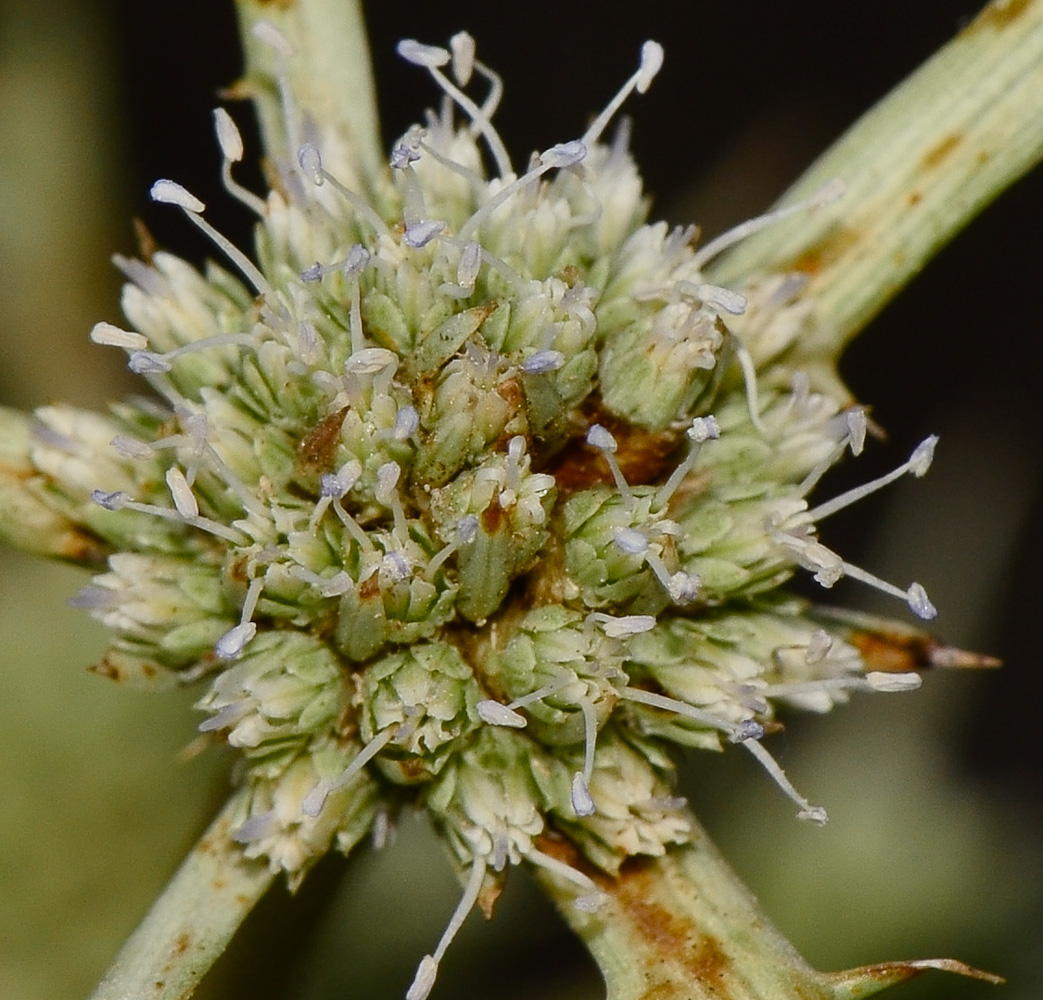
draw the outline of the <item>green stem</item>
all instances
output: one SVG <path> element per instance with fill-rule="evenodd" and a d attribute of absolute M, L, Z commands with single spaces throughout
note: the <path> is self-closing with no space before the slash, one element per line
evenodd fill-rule
<path fill-rule="evenodd" d="M 279 78 L 284 76 L 302 119 L 317 127 L 324 161 L 343 183 L 362 187 L 383 168 L 375 90 L 360 0 L 286 0 L 276 3 L 259 0 L 236 0 L 247 69 L 241 95 L 252 98 L 258 111 L 267 154 L 279 164 L 292 160 L 298 150 L 289 148 L 287 125 L 279 91 Z M 294 48 L 292 56 L 282 59 L 270 44 L 255 35 L 254 28 L 263 20 L 274 26 Z"/>
<path fill-rule="evenodd" d="M 809 276 L 805 295 L 814 305 L 814 324 L 791 358 L 796 365 L 828 371 L 842 348 L 982 208 L 1043 158 L 1043 0 L 994 0 L 960 34 L 865 115 L 821 157 L 781 199 L 785 203 L 807 198 L 834 177 L 846 183 L 846 195 L 830 206 L 777 223 L 743 241 L 709 269 L 714 282 L 738 288 L 764 273 L 798 271 Z"/>
<path fill-rule="evenodd" d="M 264 862 L 243 860 L 242 847 L 231 839 L 230 829 L 240 803 L 234 796 L 190 853 L 140 925 L 124 945 L 106 975 L 89 1000 L 180 1000 L 189 997 L 207 970 L 222 953 L 236 930 L 274 879 Z"/>
<path fill-rule="evenodd" d="M 540 848 L 592 876 L 606 896 L 604 904 L 591 913 L 576 907 L 577 886 L 539 869 L 535 874 L 567 922 L 586 944 L 605 978 L 608 1000 L 753 1000 L 859 1000 L 934 968 L 997 982 L 1001 980 L 949 959 L 886 963 L 834 974 L 817 972 L 806 963 L 760 909 L 756 899 L 741 882 L 693 819 L 693 842 L 656 859 L 630 859 L 614 881 L 591 869 L 578 852 L 564 841 L 545 841 Z"/>

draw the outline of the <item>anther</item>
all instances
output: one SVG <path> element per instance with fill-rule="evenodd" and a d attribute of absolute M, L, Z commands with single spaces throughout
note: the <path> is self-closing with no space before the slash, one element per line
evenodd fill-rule
<path fill-rule="evenodd" d="M 432 558 L 425 569 L 424 578 L 428 582 L 433 581 L 438 571 L 448 558 L 462 546 L 471 544 L 477 536 L 479 521 L 476 515 L 467 515 L 456 521 L 455 528 L 456 537 Z"/>
<path fill-rule="evenodd" d="M 628 507 L 632 506 L 633 500 L 633 495 L 623 475 L 615 455 L 618 445 L 614 436 L 602 425 L 595 423 L 589 427 L 586 437 L 586 443 L 599 451 L 609 468 L 619 492 L 624 502 Z"/>
<path fill-rule="evenodd" d="M 150 190 L 150 194 L 153 200 L 161 203 L 172 204 L 182 209 L 190 221 L 195 225 L 216 244 L 240 270 L 260 295 L 267 295 L 270 290 L 267 281 L 253 262 L 201 216 L 206 205 L 178 183 L 166 179 L 162 179 L 155 182 Z"/>
<path fill-rule="evenodd" d="M 486 872 L 486 861 L 480 857 L 474 857 L 470 875 L 463 894 L 434 952 L 424 956 L 419 965 L 413 981 L 406 994 L 406 1000 L 426 1000 L 436 980 L 439 964 L 449 946 L 478 900 Z"/>
<path fill-rule="evenodd" d="M 304 143 L 297 150 L 297 162 L 304 177 L 317 187 L 321 187 L 325 182 L 329 182 L 333 188 L 346 199 L 359 216 L 365 219 L 378 234 L 390 236 L 390 230 L 382 218 L 363 198 L 343 184 L 324 168 L 320 152 L 314 144 Z"/>
<path fill-rule="evenodd" d="M 919 444 L 905 463 L 889 473 L 870 482 L 854 488 L 810 510 L 807 516 L 815 523 L 896 481 L 907 473 L 911 473 L 915 478 L 921 478 L 929 469 L 938 439 L 936 435 L 931 435 Z"/>
<path fill-rule="evenodd" d="M 314 817 L 319 816 L 330 794 L 349 784 L 358 772 L 390 742 L 394 735 L 394 727 L 389 727 L 373 738 L 355 757 L 343 772 L 335 779 L 321 779 L 305 797 L 301 806 L 301 811 L 305 816 Z"/>
<path fill-rule="evenodd" d="M 257 627 L 252 618 L 263 589 L 263 578 L 255 577 L 250 583 L 242 606 L 240 622 L 218 639 L 215 645 L 215 653 L 219 659 L 228 660 L 236 658 L 257 633 Z"/>
<path fill-rule="evenodd" d="M 520 366 L 526 374 L 543 374 L 559 370 L 565 365 L 565 357 L 562 352 L 555 350 L 542 350 L 536 352 L 524 361 Z"/>
<path fill-rule="evenodd" d="M 678 465 L 664 484 L 656 493 L 654 501 L 656 509 L 663 509 L 690 471 L 694 468 L 702 446 L 706 441 L 720 439 L 720 427 L 715 417 L 708 415 L 694 418 L 686 432 L 686 437 L 689 442 L 688 453 L 683 461 Z"/>
<path fill-rule="evenodd" d="M 129 351 L 145 350 L 148 346 L 148 339 L 138 332 L 126 331 L 108 322 L 99 322 L 94 325 L 89 335 L 92 342 L 99 345 L 119 347 Z"/>
<path fill-rule="evenodd" d="M 475 67 L 476 44 L 474 39 L 468 32 L 462 31 L 450 37 L 451 60 L 453 76 L 459 86 L 464 87 L 469 83 Z"/>
<path fill-rule="evenodd" d="M 485 140 L 501 177 L 506 177 L 513 173 L 509 155 L 500 137 L 493 127 L 485 110 L 481 108 L 442 72 L 440 67 L 447 65 L 453 58 L 447 50 L 437 47 L 424 45 L 414 40 L 402 40 L 397 47 L 398 54 L 410 62 L 426 69 L 448 97 L 452 99 L 470 118 L 474 127 Z"/>
<path fill-rule="evenodd" d="M 605 128 L 634 89 L 640 94 L 645 94 L 662 65 L 663 59 L 663 49 L 659 43 L 649 40 L 642 45 L 639 68 L 628 80 L 599 115 L 583 135 L 582 141 L 588 148 L 597 142 Z"/>
<path fill-rule="evenodd" d="M 258 215 L 263 216 L 266 210 L 266 206 L 264 200 L 243 187 L 234 180 L 231 173 L 231 165 L 242 160 L 244 149 L 242 137 L 234 121 L 225 109 L 220 107 L 213 110 L 215 130 L 222 155 L 222 179 L 226 190 Z"/>
<path fill-rule="evenodd" d="M 594 620 L 600 623 L 605 634 L 610 638 L 620 638 L 643 633 L 651 630 L 656 625 L 656 618 L 651 615 L 632 615 L 616 617 L 596 611 L 593 615 Z"/>

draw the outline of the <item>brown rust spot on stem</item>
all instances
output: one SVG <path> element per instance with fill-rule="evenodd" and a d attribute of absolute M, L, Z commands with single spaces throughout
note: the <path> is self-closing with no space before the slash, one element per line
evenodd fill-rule
<path fill-rule="evenodd" d="M 839 226 L 827 232 L 819 241 L 809 246 L 789 264 L 782 268 L 783 271 L 794 271 L 810 276 L 815 276 L 826 270 L 858 244 L 861 236 L 855 229 Z"/>
<path fill-rule="evenodd" d="M 960 33 L 964 38 L 984 29 L 1003 30 L 1009 27 L 1019 20 L 1024 13 L 1033 5 L 1034 0 L 994 0 Z"/>
<path fill-rule="evenodd" d="M 925 154 L 921 165 L 926 172 L 936 170 L 963 141 L 963 136 L 955 133 L 949 135 Z"/>

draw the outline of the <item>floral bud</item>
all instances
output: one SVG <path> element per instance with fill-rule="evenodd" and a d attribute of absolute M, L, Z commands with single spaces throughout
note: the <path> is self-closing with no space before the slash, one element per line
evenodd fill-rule
<path fill-rule="evenodd" d="M 450 756 L 453 742 L 474 728 L 478 719 L 475 708 L 480 692 L 471 670 L 455 647 L 444 642 L 416 643 L 408 649 L 383 657 L 367 667 L 362 677 L 360 693 L 363 709 L 360 715 L 360 735 L 367 743 L 393 726 L 391 740 L 375 759 L 383 774 L 396 783 L 410 784 L 429 779 L 440 771 Z"/>

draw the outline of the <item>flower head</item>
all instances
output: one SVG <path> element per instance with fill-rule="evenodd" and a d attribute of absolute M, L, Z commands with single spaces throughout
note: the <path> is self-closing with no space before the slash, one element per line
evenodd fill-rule
<path fill-rule="evenodd" d="M 571 880 L 579 908 L 598 906 L 595 881 L 540 847 L 550 832 L 569 838 L 595 869 L 614 874 L 627 857 L 660 854 L 692 836 L 682 801 L 674 797 L 668 745 L 747 747 L 808 820 L 825 822 L 825 812 L 798 793 L 762 744 L 780 704 L 824 712 L 853 692 L 913 688 L 917 674 L 873 671 L 850 626 L 781 591 L 799 568 L 827 588 L 846 575 L 897 596 L 921 619 L 936 614 L 921 585 L 898 588 L 847 562 L 818 538 L 824 518 L 901 475 L 926 473 L 936 440 L 929 437 L 894 474 L 822 503 L 808 499 L 824 472 L 865 443 L 866 413 L 814 388 L 790 357 L 810 319 L 800 279 L 784 275 L 757 280 L 741 292 L 713 284 L 704 271 L 715 255 L 782 214 L 814 211 L 843 192 L 832 183 L 808 201 L 698 246 L 694 230 L 646 222 L 647 201 L 616 115 L 625 100 L 648 89 L 664 57 L 659 44 L 645 42 L 633 75 L 583 133 L 515 165 L 492 122 L 502 85 L 462 33 L 446 49 L 405 41 L 398 53 L 434 79 L 442 104 L 393 144 L 385 169 L 366 172 L 300 110 L 284 76 L 281 117 L 289 156 L 272 163 L 272 189 L 261 198 L 233 178 L 244 147 L 231 115 L 214 112 L 226 189 L 258 215 L 256 253 L 240 250 L 207 222 L 204 204 L 173 180 L 157 180 L 150 193 L 205 233 L 227 265 L 199 270 L 167 253 L 117 263 L 128 278 L 122 304 L 133 330 L 98 323 L 91 339 L 122 351 L 155 393 L 95 416 L 59 406 L 38 410 L 30 461 L 37 500 L 96 540 L 109 565 L 76 600 L 115 633 L 102 671 L 147 685 L 201 683 L 202 733 L 243 751 L 237 842 L 296 883 L 326 850 L 355 843 L 357 833 L 404 799 L 427 809 L 466 879 L 464 898 L 440 944 L 422 963 L 409 998 L 426 997 L 447 944 L 472 904 L 493 897 L 509 866 L 527 861 Z M 284 69 L 296 55 L 269 24 L 259 30 Z"/>

